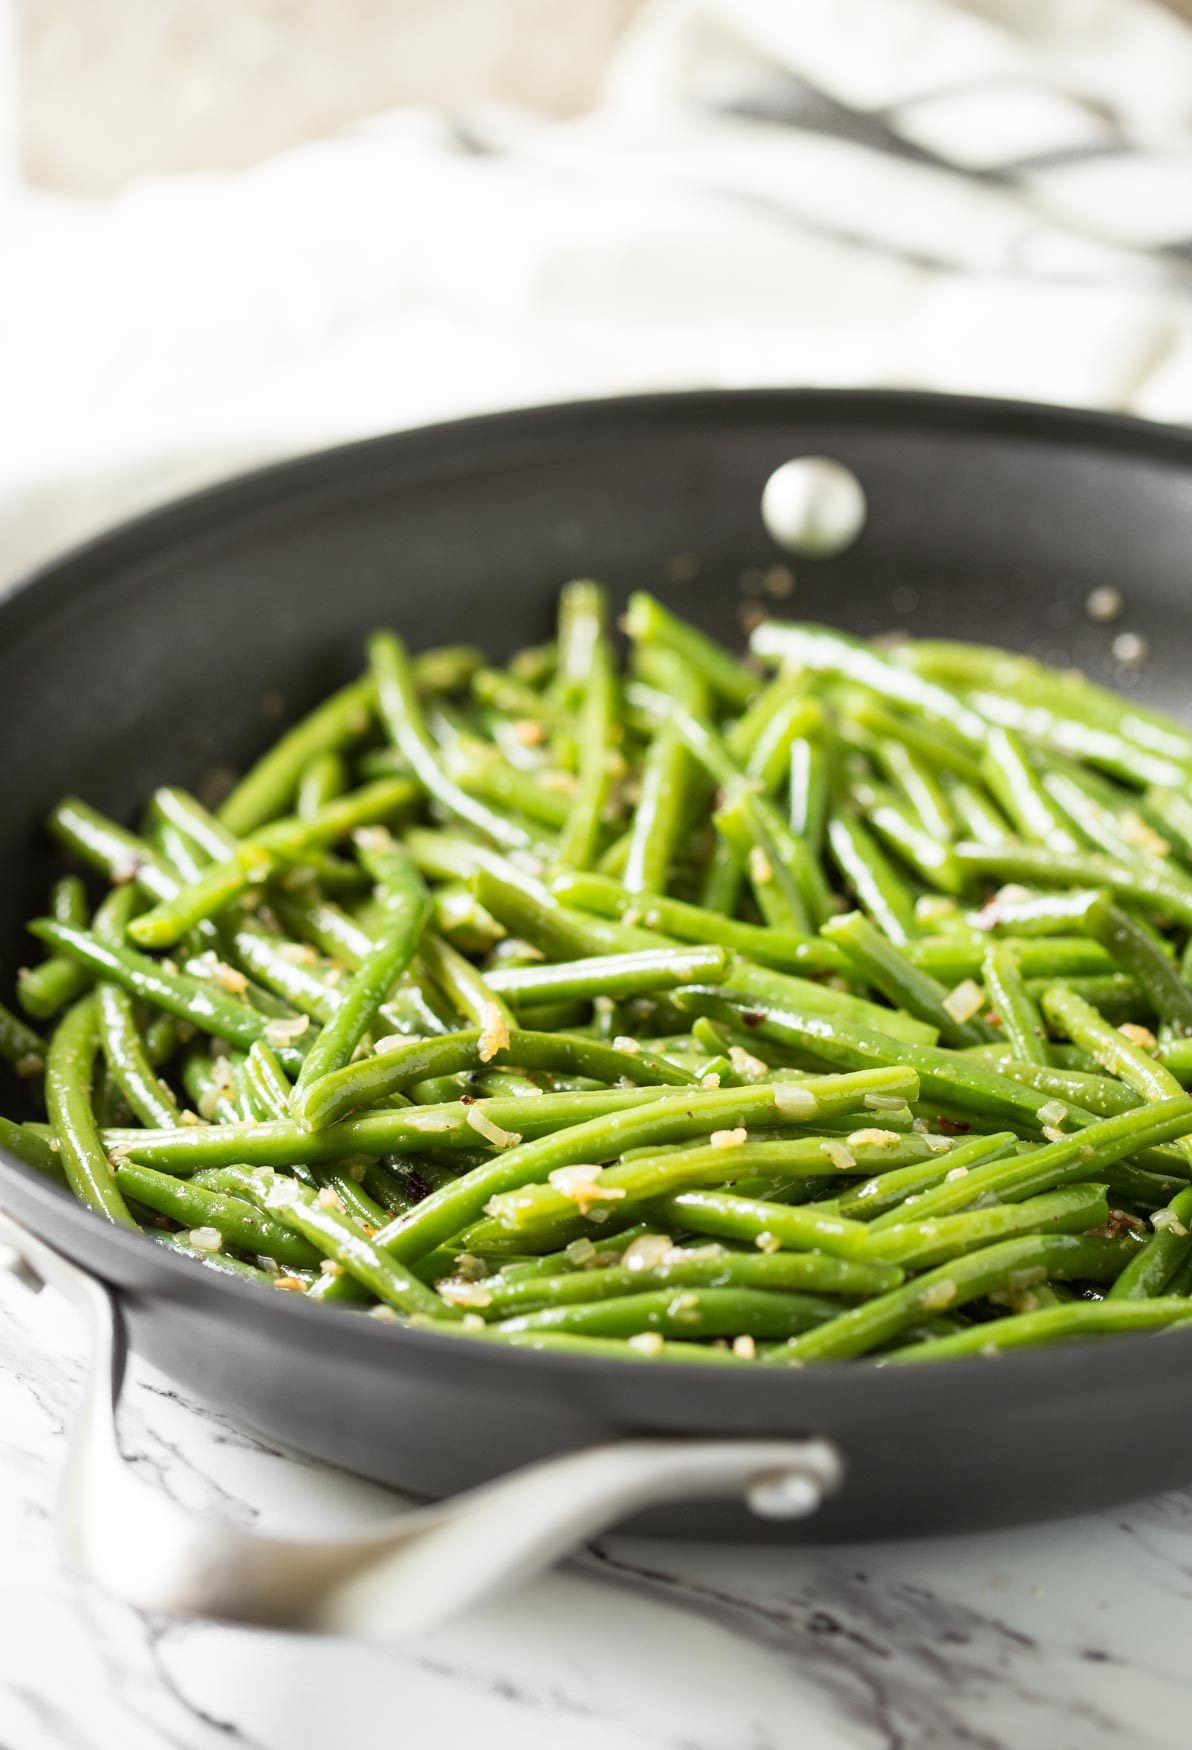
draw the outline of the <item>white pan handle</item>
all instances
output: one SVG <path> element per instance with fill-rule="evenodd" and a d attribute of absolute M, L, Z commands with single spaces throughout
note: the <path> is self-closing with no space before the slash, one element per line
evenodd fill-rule
<path fill-rule="evenodd" d="M 125 1354 L 123 1323 L 110 1290 L 8 1217 L 0 1214 L 0 1242 L 11 1246 L 27 1272 L 63 1293 L 83 1314 L 90 1328 L 91 1356 L 58 1503 L 58 1533 L 63 1556 L 71 1565 L 110 1593 L 148 1611 L 392 1641 L 438 1624 L 542 1571 L 582 1543 L 644 1507 L 689 1498 L 740 1497 L 763 1518 L 809 1516 L 840 1483 L 842 1462 L 825 1440 L 639 1439 L 609 1443 L 538 1463 L 441 1504 L 399 1514 L 364 1532 L 330 1541 L 266 1537 L 190 1512 L 142 1481 L 120 1454 L 114 1423 Z"/>

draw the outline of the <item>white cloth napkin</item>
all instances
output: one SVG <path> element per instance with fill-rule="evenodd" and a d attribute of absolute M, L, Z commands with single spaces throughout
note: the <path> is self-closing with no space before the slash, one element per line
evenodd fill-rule
<path fill-rule="evenodd" d="M 386 429 L 498 406 L 661 387 L 806 383 L 904 385 L 1051 400 L 1192 421 L 1192 28 L 1148 0 L 651 0 L 622 44 L 596 112 L 565 124 L 491 108 L 460 116 L 407 109 L 245 171 L 147 181 L 102 204 L 26 192 L 0 205 L 0 578 L 127 511 L 250 462 Z"/>

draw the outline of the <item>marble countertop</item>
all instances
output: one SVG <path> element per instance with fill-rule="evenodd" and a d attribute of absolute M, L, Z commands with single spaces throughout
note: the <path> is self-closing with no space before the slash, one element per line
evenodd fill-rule
<path fill-rule="evenodd" d="M 1192 1491 L 1045 1528 L 923 1543 L 771 1552 L 609 1538 L 535 1585 L 393 1653 L 336 1641 L 144 1618 L 63 1574 L 54 1553 L 51 1509 L 80 1371 L 81 1330 L 68 1306 L 49 1290 L 37 1296 L 0 1270 L 0 1744 L 7 1750 L 355 1750 L 376 1745 L 380 1728 L 396 1742 L 476 1740 L 501 1750 L 892 1750 L 904 1746 L 983 1750 L 1184 1750 L 1192 1698 Z M 273 1529 L 336 1530 L 392 1510 L 393 1496 L 260 1441 L 147 1368 L 135 1364 L 121 1417 L 125 1452 L 149 1480 L 188 1504 Z"/>

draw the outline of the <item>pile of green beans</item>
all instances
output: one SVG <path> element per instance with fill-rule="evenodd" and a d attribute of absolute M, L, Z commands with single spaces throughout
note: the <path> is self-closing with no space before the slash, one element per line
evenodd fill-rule
<path fill-rule="evenodd" d="M 68 863 L 29 932 L 37 946 L 0 1015 L 0 1056 L 14 1078 L 0 1146 L 113 1222 L 137 1227 L 193 1264 L 387 1321 L 557 1352 L 757 1368 L 867 1357 L 900 1364 L 1178 1324 L 1192 1314 L 1192 731 L 1082 679 L 997 650 L 930 640 L 880 649 L 821 626 L 762 621 L 740 659 L 644 593 L 629 599 L 621 654 L 603 587 L 585 579 L 563 589 L 555 638 L 498 666 L 462 645 L 415 656 L 388 630 L 369 639 L 367 669 L 297 722 L 210 810 L 177 786 L 156 791 L 133 829 L 70 797 L 47 825 Z"/>

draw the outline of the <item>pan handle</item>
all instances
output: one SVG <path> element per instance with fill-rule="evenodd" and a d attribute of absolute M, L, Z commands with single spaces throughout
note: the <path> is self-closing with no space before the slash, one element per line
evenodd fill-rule
<path fill-rule="evenodd" d="M 823 1439 L 632 1439 L 600 1445 L 535 1464 L 438 1505 L 409 1511 L 349 1537 L 314 1541 L 264 1536 L 193 1513 L 142 1481 L 121 1455 L 114 1425 L 127 1347 L 118 1303 L 108 1287 L 0 1213 L 0 1241 L 14 1249 L 14 1273 L 59 1290 L 81 1311 L 90 1329 L 91 1355 L 60 1491 L 57 1520 L 60 1547 L 67 1562 L 105 1590 L 144 1610 L 256 1625 L 343 1634 L 386 1643 L 428 1629 L 542 1571 L 584 1542 L 647 1506 L 689 1498 L 742 1497 L 755 1514 L 776 1519 L 807 1517 L 839 1484 L 843 1468 L 836 1450 Z"/>

